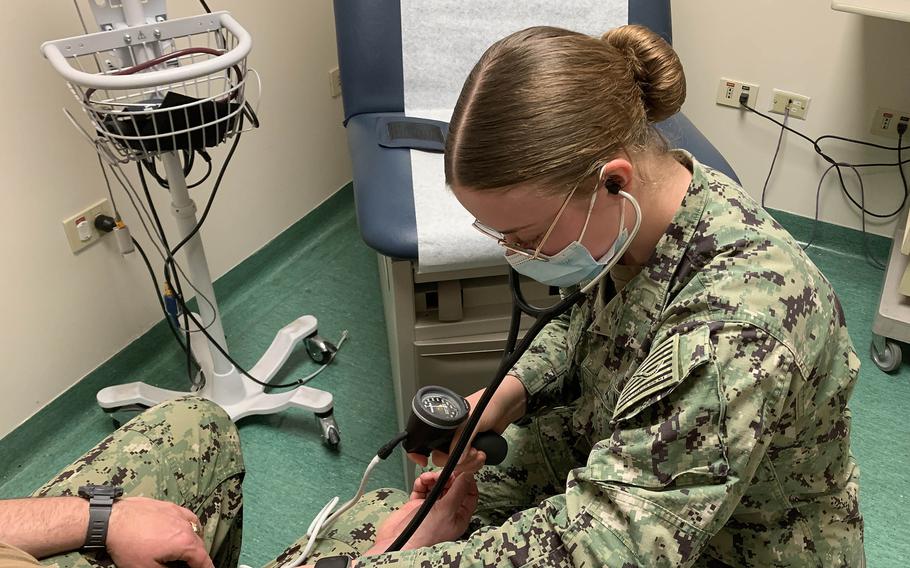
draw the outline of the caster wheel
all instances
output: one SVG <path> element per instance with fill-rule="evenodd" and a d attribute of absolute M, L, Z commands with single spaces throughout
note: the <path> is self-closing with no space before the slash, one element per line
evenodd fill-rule
<path fill-rule="evenodd" d="M 337 351 L 337 346 L 318 335 L 312 335 L 306 339 L 306 349 L 311 359 L 318 364 L 322 365 L 331 361 Z"/>
<path fill-rule="evenodd" d="M 340 431 L 334 418 L 330 410 L 329 413 L 321 416 L 317 416 L 323 433 L 323 442 L 331 449 L 336 450 L 340 443 Z"/>
<path fill-rule="evenodd" d="M 330 428 L 327 433 L 327 437 L 324 438 L 324 442 L 329 448 L 333 450 L 337 450 L 339 446 L 340 442 L 340 435 L 337 429 L 333 428 Z"/>
<path fill-rule="evenodd" d="M 900 367 L 902 358 L 902 351 L 900 345 L 890 340 L 885 340 L 885 350 L 881 352 L 876 349 L 874 343 L 870 348 L 870 354 L 874 362 L 882 371 L 890 373 L 896 370 Z"/>

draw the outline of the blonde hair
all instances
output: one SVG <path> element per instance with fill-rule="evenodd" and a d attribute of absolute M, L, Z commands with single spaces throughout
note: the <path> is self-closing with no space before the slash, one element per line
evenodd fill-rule
<path fill-rule="evenodd" d="M 553 27 L 533 27 L 514 33 L 491 46 L 470 72 L 456 104 L 450 124 L 445 153 L 446 183 L 478 190 L 507 189 L 527 182 L 548 193 L 566 193 L 594 173 L 601 163 L 623 151 L 632 153 L 655 149 L 666 152 L 666 145 L 651 124 L 677 113 L 685 99 L 685 79 L 681 63 L 670 45 L 649 29 L 631 24 L 611 30 L 600 38 Z M 579 188 L 579 194 L 588 193 L 594 188 Z"/>

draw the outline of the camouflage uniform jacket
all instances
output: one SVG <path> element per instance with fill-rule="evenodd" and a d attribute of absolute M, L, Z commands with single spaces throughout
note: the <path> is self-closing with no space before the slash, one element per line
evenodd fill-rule
<path fill-rule="evenodd" d="M 500 527 L 483 528 L 464 541 L 361 559 L 362 566 L 384 565 L 465 567 L 486 566 L 693 566 L 714 559 L 737 566 L 859 566 L 862 560 L 862 522 L 857 499 L 858 470 L 849 452 L 850 414 L 847 404 L 859 367 L 838 300 L 828 282 L 789 235 L 733 181 L 682 153 L 677 155 L 694 173 L 688 192 L 648 263 L 608 304 L 596 293 L 544 330 L 513 371 L 527 387 L 530 413 L 569 403 L 575 404 L 576 443 L 590 453 L 568 476 L 565 492 L 517 514 Z"/>

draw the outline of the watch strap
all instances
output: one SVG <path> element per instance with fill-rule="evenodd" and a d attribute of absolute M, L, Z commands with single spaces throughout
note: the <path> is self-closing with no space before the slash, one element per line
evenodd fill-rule
<path fill-rule="evenodd" d="M 86 538 L 83 548 L 89 550 L 106 549 L 106 540 L 109 524 L 109 520 L 114 500 L 112 496 L 93 496 L 89 502 L 89 521 Z"/>
<path fill-rule="evenodd" d="M 89 484 L 78 488 L 78 495 L 88 500 L 89 504 L 89 520 L 83 550 L 106 550 L 106 542 L 111 512 L 115 500 L 123 495 L 122 487 Z"/>

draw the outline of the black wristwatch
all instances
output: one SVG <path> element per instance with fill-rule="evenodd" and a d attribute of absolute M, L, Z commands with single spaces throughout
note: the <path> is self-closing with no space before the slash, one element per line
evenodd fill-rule
<path fill-rule="evenodd" d="M 123 488 L 103 485 L 85 485 L 78 488 L 78 496 L 89 500 L 89 521 L 86 539 L 82 549 L 89 550 L 105 550 L 109 519 L 114 501 L 123 495 Z"/>
<path fill-rule="evenodd" d="M 315 564 L 315 568 L 349 568 L 351 564 L 351 560 L 348 556 L 339 555 L 337 556 L 325 557 L 317 560 Z"/>

